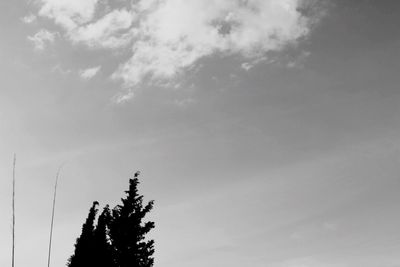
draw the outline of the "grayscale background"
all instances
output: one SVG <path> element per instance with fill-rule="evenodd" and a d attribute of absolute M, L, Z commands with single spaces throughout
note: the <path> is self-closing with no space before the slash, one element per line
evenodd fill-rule
<path fill-rule="evenodd" d="M 0 178 L 0 266 L 9 266 L 11 261 L 11 182 L 13 153 L 17 153 L 16 184 L 16 266 L 40 267 L 46 264 L 54 179 L 58 168 L 62 164 L 56 208 L 52 258 L 52 266 L 65 266 L 92 201 L 113 205 L 117 204 L 135 171 L 142 171 L 140 189 L 146 200 L 155 199 L 155 207 L 148 218 L 157 224 L 150 236 L 155 239 L 155 267 L 400 267 L 400 2 L 396 0 L 102 0 L 64 0 L 4 1 L 0 3 Z"/>

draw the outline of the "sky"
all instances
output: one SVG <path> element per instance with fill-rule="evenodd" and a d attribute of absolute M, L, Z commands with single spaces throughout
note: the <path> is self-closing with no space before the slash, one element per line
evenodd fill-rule
<path fill-rule="evenodd" d="M 216 0 L 212 1 L 182 0 L 23 0 L 0 1 L 0 208 L 3 212 L 0 221 L 0 266 L 11 265 L 11 220 L 12 158 L 16 152 L 16 266 L 40 267 L 46 265 L 54 181 L 58 168 L 62 165 L 56 207 L 51 266 L 65 266 L 92 202 L 97 199 L 101 206 L 118 204 L 135 172 L 141 170 L 140 191 L 146 200 L 155 200 L 155 207 L 147 218 L 157 225 L 148 238 L 155 238 L 155 267 L 400 267 L 400 111 L 400 15 L 400 3 L 395 0 Z"/>

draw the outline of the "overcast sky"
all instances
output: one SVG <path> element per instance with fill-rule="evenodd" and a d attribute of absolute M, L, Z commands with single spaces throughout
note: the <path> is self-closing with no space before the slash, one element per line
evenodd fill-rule
<path fill-rule="evenodd" d="M 0 224 L 0 266 L 9 266 L 11 261 L 11 181 L 13 152 L 17 153 L 16 248 L 16 266 L 42 267 L 47 263 L 47 250 L 51 213 L 52 190 L 57 169 L 65 162 L 60 178 L 55 220 L 52 267 L 65 265 L 93 200 L 114 206 L 128 187 L 128 180 L 137 169 L 142 171 L 140 189 L 146 200 L 155 199 L 155 207 L 149 218 L 157 224 L 151 236 L 156 242 L 155 267 L 400 267 L 400 261 L 400 26 L 400 4 L 398 0 L 135 0 L 23 0 L 0 2 L 0 207 L 2 214 Z"/>

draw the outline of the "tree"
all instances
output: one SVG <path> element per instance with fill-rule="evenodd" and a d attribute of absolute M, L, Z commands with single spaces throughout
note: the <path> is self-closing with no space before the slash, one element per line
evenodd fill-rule
<path fill-rule="evenodd" d="M 95 201 L 89 211 L 89 214 L 85 222 L 82 227 L 82 232 L 79 238 L 77 238 L 75 245 L 75 251 L 73 255 L 69 259 L 67 266 L 72 267 L 81 267 L 92 266 L 93 263 L 92 260 L 96 254 L 93 248 L 94 242 L 94 223 L 97 212 L 97 206 L 99 203 Z"/>
<path fill-rule="evenodd" d="M 110 210 L 108 205 L 106 205 L 98 219 L 97 226 L 94 232 L 93 240 L 94 242 L 94 250 L 96 251 L 96 255 L 93 259 L 93 266 L 100 267 L 114 267 L 115 263 L 113 255 L 113 249 L 109 240 L 108 234 L 108 230 L 111 218 Z"/>
<path fill-rule="evenodd" d="M 153 221 L 143 222 L 144 218 L 148 212 L 152 210 L 154 202 L 150 200 L 143 208 L 143 196 L 138 194 L 138 189 L 139 179 L 138 181 L 139 172 L 134 174 L 134 178 L 129 180 L 129 190 L 124 192 L 128 195 L 122 199 L 122 205 L 118 205 L 113 209 L 109 232 L 112 245 L 115 251 L 115 260 L 118 267 L 149 267 L 153 266 L 154 260 L 152 256 L 154 252 L 154 240 L 146 240 L 145 235 L 155 226 Z"/>
<path fill-rule="evenodd" d="M 92 266 L 101 267 L 152 267 L 154 262 L 153 256 L 154 250 L 154 240 L 146 240 L 146 235 L 154 226 L 154 221 L 143 222 L 144 218 L 149 211 L 153 208 L 153 201 L 150 201 L 143 207 L 143 196 L 138 194 L 138 186 L 139 182 L 138 178 L 139 172 L 134 174 L 134 178 L 129 180 L 129 190 L 124 192 L 128 195 L 122 199 L 122 204 L 115 207 L 111 212 L 107 204 L 103 210 L 97 221 L 97 225 L 95 228 L 95 220 L 97 212 L 97 205 L 99 204 L 96 200 L 90 209 L 88 217 L 82 227 L 82 232 L 75 245 L 75 253 L 69 258 L 68 267 L 88 267 Z"/>

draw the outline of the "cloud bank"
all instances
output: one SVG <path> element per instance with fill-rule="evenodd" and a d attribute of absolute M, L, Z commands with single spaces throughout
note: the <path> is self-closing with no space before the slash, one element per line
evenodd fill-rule
<path fill-rule="evenodd" d="M 72 44 L 82 44 L 94 49 L 130 49 L 131 53 L 129 58 L 122 62 L 112 75 L 114 79 L 121 80 L 126 87 L 133 88 L 142 82 L 167 81 L 174 78 L 195 64 L 199 59 L 217 54 L 224 55 L 238 55 L 248 60 L 264 57 L 267 52 L 280 50 L 288 44 L 295 42 L 309 33 L 312 18 L 306 17 L 300 11 L 307 0 L 158 0 L 120 1 L 119 7 L 112 7 L 111 3 L 97 0 L 41 0 L 38 15 L 51 20 L 65 31 L 65 35 Z"/>

